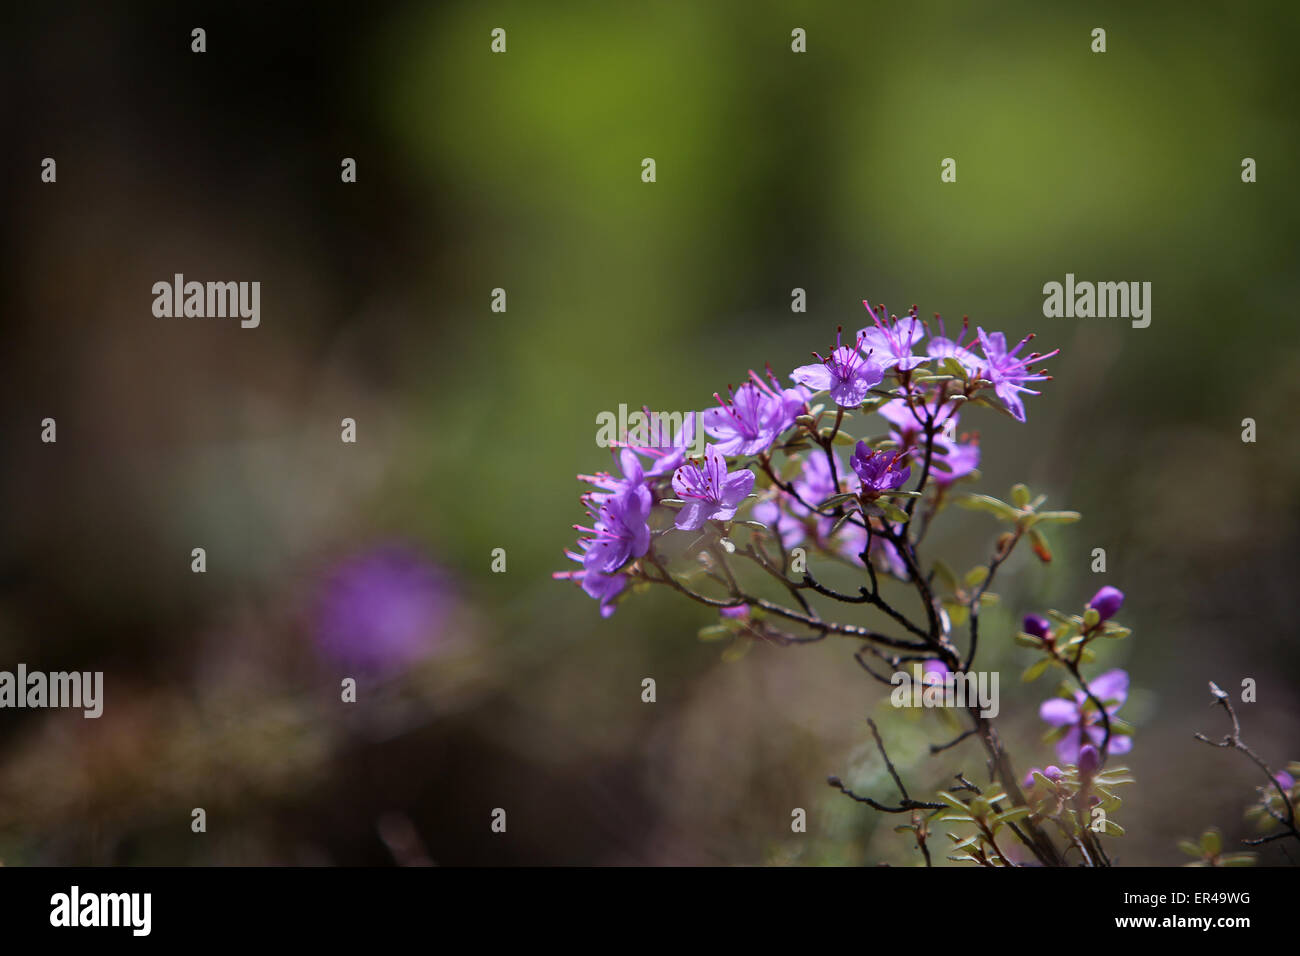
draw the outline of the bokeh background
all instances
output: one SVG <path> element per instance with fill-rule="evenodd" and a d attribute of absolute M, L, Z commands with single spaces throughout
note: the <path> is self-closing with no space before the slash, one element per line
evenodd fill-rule
<path fill-rule="evenodd" d="M 1241 707 L 1246 737 L 1276 767 L 1300 758 L 1300 658 L 1295 617 L 1299 377 L 1296 6 L 971 4 L 723 3 L 168 4 L 57 5 L 7 12 L 3 38 L 3 281 L 0 668 L 104 670 L 105 713 L 0 711 L 0 860 L 7 864 L 916 864 L 916 851 L 884 821 L 826 787 L 828 773 L 883 798 L 894 796 L 864 724 L 874 713 L 914 791 L 984 767 L 975 743 L 929 759 L 942 719 L 890 711 L 842 641 L 736 653 L 695 639 L 708 611 L 660 593 L 645 594 L 602 622 L 593 601 L 551 577 L 581 515 L 573 475 L 605 466 L 595 416 L 620 404 L 685 411 L 766 361 L 783 372 L 864 319 L 863 297 L 1038 337 L 1055 376 L 1022 427 L 991 412 L 963 423 L 981 431 L 987 492 L 1023 480 L 1086 519 L 1057 533 L 1050 567 L 1020 553 L 999 578 L 1000 606 L 987 612 L 982 664 L 1003 671 L 1002 729 L 1025 766 L 1051 761 L 1035 714 L 1049 683 L 1021 686 L 1012 623 L 1028 610 L 1078 608 L 1103 582 L 1124 588 L 1133 635 L 1104 661 L 1133 674 L 1126 716 L 1138 726 L 1118 864 L 1181 864 L 1175 841 L 1218 824 L 1230 841 L 1253 833 L 1242 816 L 1259 783 L 1248 761 L 1191 739 L 1225 730 L 1205 685 L 1258 681 L 1258 703 Z M 199 280 L 260 280 L 262 325 L 153 317 L 151 285 L 178 272 Z M 1153 323 L 1043 318 L 1041 287 L 1065 276 L 1153 282 Z M 995 531 L 987 515 L 952 512 L 929 547 L 965 567 L 983 558 Z M 340 703 L 342 677 L 359 680 L 358 703 Z M 44 156 L 57 158 L 58 184 L 38 181 Z M 340 183 L 341 158 L 357 158 L 358 183 Z M 359 423 L 355 446 L 338 440 L 342 417 Z M 57 418 L 58 444 L 38 440 L 44 417 Z M 1089 572 L 1092 548 L 1107 549 L 1107 574 Z M 207 29 L 207 53 L 190 53 L 191 28 Z M 941 158 L 957 159 L 957 183 L 940 183 Z M 790 832 L 793 807 L 808 810 L 808 833 Z M 790 312 L 792 288 L 807 289 L 808 313 Z M 507 54 L 489 52 L 494 27 L 507 29 Z M 790 52 L 792 28 L 807 30 L 808 53 Z M 190 572 L 192 548 L 207 549 L 207 573 Z M 1258 160 L 1258 183 L 1240 181 L 1245 156 Z M 508 811 L 506 835 L 488 829 L 495 807 Z M 657 160 L 657 183 L 640 182 L 642 158 Z M 641 703 L 642 678 L 657 680 L 658 702 Z M 1107 29 L 1107 53 L 1089 51 L 1095 26 Z M 207 810 L 207 833 L 191 833 L 192 808 Z M 1242 418 L 1258 421 L 1258 442 L 1241 442 Z M 508 312 L 489 310 L 495 287 L 507 289 Z M 491 573 L 492 549 L 506 549 L 507 572 Z M 1260 863 L 1288 862 L 1276 843 Z"/>

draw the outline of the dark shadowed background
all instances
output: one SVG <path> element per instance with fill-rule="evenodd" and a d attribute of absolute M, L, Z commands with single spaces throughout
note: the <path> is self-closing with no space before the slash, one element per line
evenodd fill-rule
<path fill-rule="evenodd" d="M 1018 479 L 1086 517 L 1056 534 L 1051 566 L 1018 553 L 997 583 L 1002 602 L 986 614 L 983 666 L 1003 672 L 1003 732 L 1025 768 L 1052 760 L 1035 714 L 1050 685 L 1018 683 L 1029 656 L 1009 639 L 1026 610 L 1076 609 L 1104 582 L 1125 589 L 1132 640 L 1106 649 L 1132 676 L 1133 774 L 1112 852 L 1119 864 L 1181 864 L 1175 842 L 1217 824 L 1231 841 L 1253 833 L 1242 815 L 1259 781 L 1247 760 L 1192 740 L 1225 730 L 1205 685 L 1258 681 L 1258 702 L 1240 707 L 1246 737 L 1275 767 L 1300 758 L 1300 653 L 1294 621 L 1300 381 L 1297 8 L 1278 2 L 1238 10 L 1098 3 L 1077 14 L 1037 4 L 646 3 L 235 4 L 210 9 L 161 3 L 57 5 L 7 15 L 0 46 L 4 134 L 0 373 L 5 461 L 0 477 L 0 669 L 103 670 L 105 713 L 0 710 L 0 860 L 7 864 L 320 863 L 917 863 L 907 839 L 824 784 L 829 773 L 886 799 L 894 796 L 863 719 L 875 714 L 914 790 L 984 769 L 975 743 L 930 759 L 924 746 L 945 734 L 938 716 L 892 711 L 840 641 L 727 656 L 695 636 L 709 613 L 660 592 L 637 596 L 607 622 L 578 590 L 550 580 L 581 516 L 573 474 L 606 467 L 595 416 L 620 404 L 686 411 L 766 361 L 783 373 L 864 320 L 862 298 L 981 324 L 1062 351 L 1024 426 L 988 412 L 962 422 L 982 436 L 984 491 L 1001 495 Z M 173 277 L 261 281 L 261 324 L 154 317 L 151 286 Z M 1152 323 L 1042 317 L 1042 285 L 1065 277 L 1152 282 Z M 984 557 L 995 532 L 988 515 L 951 512 L 929 548 L 965 568 Z M 339 182 L 342 158 L 357 159 L 358 183 Z M 358 702 L 341 703 L 340 680 L 358 679 Z M 793 807 L 808 810 L 808 833 L 790 832 Z M 808 313 L 790 312 L 792 288 L 807 289 Z M 57 159 L 57 184 L 40 182 L 42 158 Z M 957 159 L 957 183 L 940 183 L 942 158 Z M 790 52 L 792 28 L 807 30 L 808 53 Z M 43 418 L 57 419 L 57 444 L 40 442 Z M 508 31 L 505 55 L 489 52 L 494 27 Z M 1241 182 L 1242 158 L 1258 161 L 1258 183 Z M 494 807 L 508 811 L 506 834 L 488 829 Z M 190 52 L 192 28 L 207 30 L 207 53 Z M 642 678 L 657 680 L 658 702 L 641 703 Z M 341 419 L 357 421 L 357 443 L 340 442 Z M 657 183 L 641 182 L 642 158 L 656 159 Z M 1107 29 L 1107 53 L 1089 50 L 1096 26 Z M 1244 417 L 1257 420 L 1257 443 L 1240 441 Z M 206 549 L 207 573 L 191 573 L 193 548 Z M 506 549 L 507 572 L 491 573 L 492 549 Z M 1088 570 L 1096 547 L 1107 551 L 1105 575 Z M 190 832 L 195 807 L 206 809 L 207 833 Z M 1260 862 L 1287 862 L 1275 843 Z"/>

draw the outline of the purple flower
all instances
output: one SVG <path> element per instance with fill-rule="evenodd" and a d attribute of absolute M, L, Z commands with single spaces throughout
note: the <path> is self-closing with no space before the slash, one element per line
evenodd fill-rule
<path fill-rule="evenodd" d="M 892 453 L 872 450 L 864 441 L 858 441 L 849 464 L 862 482 L 861 493 L 868 498 L 874 498 L 887 491 L 897 490 L 910 478 L 910 466 L 899 464 L 906 457 L 901 453 Z"/>
<path fill-rule="evenodd" d="M 1047 768 L 1040 770 L 1033 768 L 1027 773 L 1024 782 L 1024 787 L 1027 789 L 1033 788 L 1037 782 L 1034 776 L 1035 772 L 1039 773 L 1050 781 L 1055 782 L 1059 780 L 1063 774 L 1059 767 L 1050 764 Z"/>
<path fill-rule="evenodd" d="M 955 442 L 942 435 L 937 435 L 933 441 L 932 470 L 933 480 L 940 485 L 949 485 L 970 474 L 978 467 L 980 456 L 979 444 L 975 441 Z"/>
<path fill-rule="evenodd" d="M 675 494 L 687 503 L 678 512 L 676 527 L 683 530 L 697 530 L 708 520 L 729 520 L 733 518 L 740 503 L 749 495 L 755 480 L 753 472 L 746 469 L 729 474 L 725 458 L 717 445 L 709 444 L 705 450 L 706 461 L 702 467 L 692 460 L 681 466 L 673 475 L 672 484 Z"/>
<path fill-rule="evenodd" d="M 1029 614 L 1023 618 L 1022 625 L 1024 632 L 1041 639 L 1045 639 L 1049 636 L 1051 628 L 1050 621 L 1046 618 L 1039 615 Z"/>
<path fill-rule="evenodd" d="M 1090 744 L 1085 744 L 1080 749 L 1077 764 L 1082 777 L 1091 778 L 1101 766 L 1101 758 L 1097 749 Z"/>
<path fill-rule="evenodd" d="M 681 428 L 673 435 L 670 421 L 666 416 L 653 412 L 647 406 L 643 411 L 649 424 L 646 444 L 642 445 L 629 442 L 623 443 L 625 448 L 641 456 L 651 458 L 650 467 L 646 468 L 644 473 L 647 478 L 654 478 L 670 474 L 684 462 L 688 450 L 694 441 L 697 413 L 692 411 L 684 416 Z M 624 469 L 625 475 L 628 469 L 625 463 Z"/>
<path fill-rule="evenodd" d="M 925 434 L 925 422 L 929 416 L 934 416 L 934 429 L 946 429 L 948 420 L 952 419 L 954 428 L 957 420 L 957 413 L 950 407 L 944 415 L 944 406 L 938 405 L 935 397 L 925 404 L 918 406 L 910 405 L 906 400 L 899 398 L 892 399 L 879 407 L 878 413 L 892 425 L 891 433 L 903 449 L 907 450 L 920 444 Z"/>
<path fill-rule="evenodd" d="M 936 659 L 924 661 L 922 668 L 922 682 L 928 684 L 942 684 L 946 682 L 951 672 L 943 661 Z"/>
<path fill-rule="evenodd" d="M 593 475 L 577 475 L 578 479 L 589 483 L 601 490 L 586 494 L 587 500 L 600 504 L 619 494 L 643 488 L 646 481 L 646 475 L 636 454 L 629 448 L 623 448 L 616 456 L 623 473 L 623 477 L 617 477 L 608 472 L 599 472 Z"/>
<path fill-rule="evenodd" d="M 813 507 L 842 490 L 856 492 L 859 486 L 856 476 L 844 466 L 836 453 L 836 476 L 841 484 L 837 487 L 827 456 L 818 448 L 806 454 L 800 473 L 792 480 L 792 486 L 799 499 Z M 775 498 L 756 504 L 753 513 L 754 519 L 773 529 L 780 536 L 783 547 L 788 548 L 798 544 L 805 539 L 807 519 L 814 517 L 810 509 L 790 495 L 780 493 Z M 827 538 L 836 519 L 828 516 L 817 516 L 816 531 L 819 540 Z M 857 526 L 841 525 L 841 531 Z"/>
<path fill-rule="evenodd" d="M 1004 334 L 1000 332 L 988 333 L 982 328 L 978 328 L 977 333 L 984 355 L 979 374 L 993 383 L 994 391 L 1018 421 L 1025 422 L 1025 410 L 1019 393 L 1041 394 L 1024 386 L 1025 382 L 1049 380 L 1050 376 L 1031 372 L 1031 363 L 1049 358 L 1059 353 L 1058 349 L 1044 355 L 1033 353 L 1024 357 L 1016 356 L 1021 348 L 1033 338 L 1032 334 L 1025 337 L 1012 349 L 1008 351 Z"/>
<path fill-rule="evenodd" d="M 738 606 L 722 608 L 718 611 L 722 617 L 735 620 L 747 620 L 750 616 L 750 609 L 748 605 L 738 605 Z"/>
<path fill-rule="evenodd" d="M 585 545 L 580 544 L 584 549 L 583 563 L 586 570 L 607 574 L 616 573 L 630 558 L 643 556 L 649 548 L 650 533 L 647 522 L 650 506 L 650 497 L 647 489 L 641 487 L 612 495 L 600 504 L 593 527 L 587 528 L 575 525 L 575 529 L 589 533 L 593 536 Z"/>
<path fill-rule="evenodd" d="M 841 334 L 837 331 L 837 344 L 830 357 L 824 358 L 818 353 L 813 353 L 819 363 L 798 367 L 790 374 L 793 380 L 816 391 L 828 390 L 833 401 L 840 407 L 855 408 L 861 405 L 872 389 L 884 379 L 884 368 L 868 354 L 864 355 L 859 351 L 863 343 L 861 332 L 854 347 L 841 346 Z"/>
<path fill-rule="evenodd" d="M 1295 787 L 1295 780 L 1293 776 L 1285 771 L 1280 771 L 1274 776 L 1274 780 L 1281 786 L 1283 790 L 1288 791 Z"/>
<path fill-rule="evenodd" d="M 950 357 L 959 363 L 968 376 L 973 376 L 977 374 L 981 364 L 979 358 L 969 349 L 946 337 L 946 332 L 943 327 L 942 319 L 938 319 L 940 327 L 940 334 L 929 339 L 926 350 L 928 356 L 942 361 Z M 963 333 L 968 329 L 963 325 Z"/>
<path fill-rule="evenodd" d="M 553 572 L 552 577 L 556 579 L 565 579 L 577 581 L 589 596 L 599 601 L 600 615 L 608 619 L 616 610 L 615 598 L 625 589 L 628 579 L 626 574 L 609 574 L 585 569 L 565 572 Z M 584 554 L 589 548 L 593 539 L 579 539 L 578 546 L 580 552 L 565 550 L 566 556 L 580 564 L 584 562 Z"/>
<path fill-rule="evenodd" d="M 1123 592 L 1111 586 L 1103 586 L 1088 603 L 1088 607 L 1097 611 L 1101 621 L 1107 621 L 1118 612 L 1123 604 L 1125 596 Z"/>
<path fill-rule="evenodd" d="M 343 559 L 328 572 L 316 596 L 313 631 L 318 647 L 328 656 L 347 665 L 381 671 L 397 668 L 424 655 L 436 645 L 452 605 L 451 588 L 443 572 L 414 549 L 401 545 L 386 545 Z"/>
<path fill-rule="evenodd" d="M 761 454 L 769 449 L 779 435 L 793 424 L 794 418 L 804 410 L 807 394 L 804 389 L 781 389 L 769 370 L 770 384 L 751 371 L 751 380 L 731 391 L 729 401 L 714 393 L 721 407 L 705 410 L 701 417 L 705 431 L 714 438 L 721 452 L 727 456 Z"/>
<path fill-rule="evenodd" d="M 920 407 L 910 405 L 903 399 L 893 399 L 879 407 L 878 413 L 892 424 L 891 436 L 904 451 L 922 448 L 927 416 L 933 416 L 936 433 L 932 443 L 932 477 L 938 484 L 947 485 L 969 474 L 978 467 L 980 453 L 978 444 L 973 440 L 961 443 L 949 439 L 940 429 L 955 429 L 958 418 L 956 411 L 938 404 L 936 395 L 928 404 Z"/>
<path fill-rule="evenodd" d="M 1100 716 L 1083 691 L 1077 691 L 1072 699 L 1057 698 L 1044 702 L 1040 708 L 1040 718 L 1052 726 L 1070 728 L 1057 745 L 1058 756 L 1066 763 L 1079 763 L 1080 747 L 1089 743 L 1100 750 L 1104 737 Z M 1107 716 L 1114 716 L 1126 700 L 1130 677 L 1122 670 L 1115 669 L 1100 676 L 1089 683 L 1092 693 L 1105 705 Z M 1131 751 L 1132 741 L 1128 736 L 1112 734 L 1108 748 L 1109 754 L 1122 754 Z"/>
<path fill-rule="evenodd" d="M 885 370 L 896 368 L 901 371 L 911 370 L 927 360 L 925 356 L 914 356 L 912 350 L 914 346 L 925 334 L 923 326 L 913 309 L 906 318 L 899 320 L 896 316 L 883 321 L 866 299 L 863 303 L 871 315 L 874 325 L 865 328 L 858 333 L 859 348 L 864 347 L 872 354 L 874 360 Z M 881 306 L 881 315 L 885 311 Z"/>

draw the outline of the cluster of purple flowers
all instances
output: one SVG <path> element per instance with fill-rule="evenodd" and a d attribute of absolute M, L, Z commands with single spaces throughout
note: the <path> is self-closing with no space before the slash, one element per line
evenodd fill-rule
<path fill-rule="evenodd" d="M 1123 670 L 1113 669 L 1091 680 L 1087 686 L 1092 695 L 1082 690 L 1075 691 L 1068 697 L 1059 697 L 1044 702 L 1039 709 L 1039 718 L 1063 734 L 1056 743 L 1057 756 L 1065 763 L 1083 766 L 1094 758 L 1127 753 L 1132 749 L 1132 737 L 1112 732 L 1108 736 L 1105 727 L 1108 720 L 1113 720 L 1127 699 L 1130 676 Z M 1126 595 L 1114 586 L 1102 586 L 1087 604 L 1086 609 L 1097 612 L 1098 625 L 1110 620 L 1122 607 Z M 1025 617 L 1022 625 L 1025 632 L 1043 640 L 1051 640 L 1051 623 L 1041 615 L 1030 614 Z M 1060 772 L 1054 766 L 1042 772 L 1050 779 L 1055 779 L 1050 771 Z M 1106 720 L 1093 700 L 1101 702 Z M 1026 781 L 1032 781 L 1032 771 Z"/>
<path fill-rule="evenodd" d="M 578 582 L 608 617 L 657 535 L 675 530 L 698 532 L 711 522 L 730 523 L 753 494 L 756 476 L 749 466 L 756 464 L 773 479 L 749 512 L 787 549 L 808 540 L 827 552 L 853 561 L 869 547 L 868 558 L 886 571 L 902 574 L 902 562 L 893 545 L 869 531 L 885 520 L 869 502 L 898 491 L 926 464 L 924 483 L 940 490 L 973 472 L 980 462 L 977 439 L 957 436 L 958 405 L 987 390 L 1018 420 L 1024 421 L 1023 394 L 1036 394 L 1026 384 L 1047 379 L 1033 364 L 1050 356 L 1022 355 L 1028 336 L 1010 350 L 1002 333 L 980 330 L 966 342 L 947 338 L 941 321 L 934 335 L 913 308 L 903 317 L 891 316 L 865 302 L 871 321 L 847 345 L 840 333 L 827 357 L 813 352 L 816 362 L 793 369 L 786 387 L 768 367 L 764 376 L 752 371 L 742 385 L 714 395 L 718 406 L 688 415 L 679 435 L 656 435 L 646 447 L 623 442 L 615 448 L 617 472 L 578 476 L 593 488 L 582 496 L 590 521 L 574 527 L 584 535 L 566 555 L 581 567 L 554 576 Z M 847 465 L 814 430 L 814 396 L 823 391 L 840 412 L 878 411 L 889 427 L 889 445 L 882 448 L 858 441 Z M 843 513 L 822 511 L 821 503 L 844 493 L 858 496 L 864 507 L 855 521 L 837 520 Z M 797 460 L 799 470 L 788 482 L 776 478 L 770 457 L 779 447 Z M 708 438 L 702 462 L 685 458 L 698 426 Z M 671 521 L 654 517 L 676 509 Z"/>

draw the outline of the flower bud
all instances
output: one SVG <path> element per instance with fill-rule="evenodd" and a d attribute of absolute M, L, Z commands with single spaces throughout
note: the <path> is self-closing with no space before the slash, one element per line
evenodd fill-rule
<path fill-rule="evenodd" d="M 1054 765 L 1050 765 L 1043 771 L 1043 775 L 1054 782 L 1058 781 L 1063 774 L 1060 768 Z"/>
<path fill-rule="evenodd" d="M 1045 640 L 1049 638 L 1051 626 L 1049 620 L 1039 615 L 1029 614 L 1023 618 L 1022 626 L 1024 631 L 1029 634 L 1040 639 Z"/>
<path fill-rule="evenodd" d="M 1118 589 L 1111 586 L 1103 586 L 1088 603 L 1088 607 L 1097 611 L 1100 620 L 1105 621 L 1114 616 L 1122 607 L 1125 597 L 1124 593 Z"/>
<path fill-rule="evenodd" d="M 1087 778 L 1093 776 L 1099 768 L 1101 764 L 1100 754 L 1094 746 L 1089 744 L 1083 746 L 1080 750 L 1078 758 L 1078 766 L 1081 776 Z"/>

